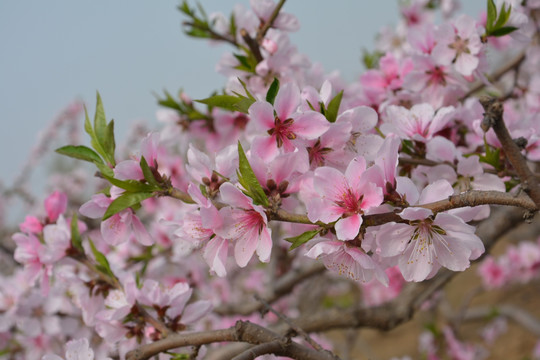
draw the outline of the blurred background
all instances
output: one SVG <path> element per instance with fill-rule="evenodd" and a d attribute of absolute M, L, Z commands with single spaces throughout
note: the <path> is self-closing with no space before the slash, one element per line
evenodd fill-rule
<path fill-rule="evenodd" d="M 0 182 L 8 187 L 15 180 L 43 129 L 69 104 L 77 99 L 83 100 L 92 115 L 97 89 L 101 93 L 107 116 L 115 120 L 117 138 L 121 143 L 132 123 L 143 121 L 151 127 L 156 126 L 155 113 L 158 108 L 154 94 L 162 95 L 165 88 L 173 95 L 182 87 L 192 98 L 201 98 L 222 87 L 226 80 L 213 70 L 222 53 L 231 49 L 223 45 L 210 47 L 206 41 L 189 38 L 181 32 L 182 14 L 175 8 L 180 4 L 179 0 L 144 1 L 138 0 L 104 0 L 82 1 L 58 0 L 0 1 L 0 119 L 2 126 L 0 133 Z M 364 1 L 344 0 L 334 2 L 289 0 L 283 10 L 295 14 L 301 23 L 301 29 L 291 36 L 293 43 L 314 62 L 321 62 L 327 72 L 338 69 L 346 81 L 353 81 L 364 69 L 361 63 L 362 49 L 373 50 L 374 37 L 381 27 L 396 24 L 399 17 L 397 1 L 369 2 L 369 10 Z M 235 4 L 241 3 L 249 7 L 249 1 L 202 0 L 202 4 L 208 13 L 222 12 L 228 15 Z M 461 10 L 476 18 L 485 6 L 485 0 L 465 1 Z"/>

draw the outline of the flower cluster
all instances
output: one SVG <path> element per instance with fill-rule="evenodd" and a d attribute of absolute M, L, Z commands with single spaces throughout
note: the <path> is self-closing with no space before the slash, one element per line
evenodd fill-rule
<path fill-rule="evenodd" d="M 176 333 L 231 327 L 238 320 L 248 320 L 266 326 L 279 321 L 273 314 L 263 319 L 245 298 L 265 293 L 275 308 L 293 317 L 307 309 L 306 299 L 324 300 L 313 286 L 307 290 L 287 286 L 289 277 L 299 273 L 299 283 L 321 270 L 305 270 L 319 261 L 330 271 L 329 293 L 352 285 L 363 290 L 363 304 L 371 308 L 399 297 L 405 282 L 420 282 L 435 277 L 441 268 L 462 272 L 486 251 L 474 225 L 490 216 L 489 204 L 517 205 L 535 211 L 534 191 L 519 184 L 523 178 L 504 141 L 491 128 L 490 109 L 470 95 L 487 87 L 501 97 L 501 122 L 506 123 L 523 162 L 540 160 L 540 116 L 538 112 L 540 48 L 532 39 L 536 30 L 525 21 L 536 8 L 536 2 L 500 6 L 491 1 L 485 19 L 451 15 L 455 2 L 415 0 L 402 4 L 401 24 L 380 34 L 375 54 L 366 54 L 367 71 L 350 83 L 312 63 L 291 44 L 288 33 L 299 29 L 298 19 L 270 0 L 252 0 L 250 10 L 238 5 L 231 16 L 199 14 L 185 2 L 178 8 L 187 16 L 186 33 L 231 45 L 234 49 L 223 56 L 216 69 L 228 78 L 223 92 L 195 101 L 183 93 L 176 98 L 167 93 L 157 116 L 166 126 L 145 136 L 138 145 L 130 144 L 132 155 L 122 160 L 115 151 L 114 124 L 107 121 L 99 94 L 93 124 L 87 116 L 85 126 L 93 147 L 67 145 L 59 153 L 95 164 L 101 181 L 95 194 L 84 202 L 69 201 L 65 192 L 55 191 L 44 202 L 46 216 L 27 216 L 12 238 L 16 246 L 13 258 L 24 267 L 0 282 L 0 350 L 20 358 L 38 358 L 47 353 L 61 353 L 65 343 L 65 358 L 124 357 L 131 350 Z M 487 287 L 498 287 L 510 281 L 527 281 L 538 274 L 540 251 L 537 245 L 521 243 L 496 261 L 488 257 L 478 269 Z M 491 85 L 489 51 L 506 52 L 529 45 L 515 66 L 513 80 L 502 76 L 499 87 Z M 477 347 L 458 340 L 449 326 L 442 333 L 454 358 L 478 358 Z M 207 348 L 188 355 L 185 348 L 168 353 L 175 358 L 198 358 Z M 437 3 L 443 14 L 442 24 L 434 23 Z M 39 305 L 39 294 L 47 295 L 47 302 Z M 45 360 L 61 359 L 55 355 L 44 355 Z M 38 278 L 42 293 L 33 288 Z M 518 41 L 508 35 L 519 31 Z"/>

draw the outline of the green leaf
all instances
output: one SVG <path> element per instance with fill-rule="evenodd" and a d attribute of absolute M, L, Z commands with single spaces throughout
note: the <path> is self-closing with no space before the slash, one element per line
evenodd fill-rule
<path fill-rule="evenodd" d="M 110 204 L 105 213 L 102 220 L 105 220 L 118 213 L 126 209 L 140 204 L 140 202 L 149 198 L 153 196 L 153 192 L 144 192 L 132 193 L 128 192 L 123 194 L 117 198 Z"/>
<path fill-rule="evenodd" d="M 487 15 L 486 30 L 489 34 L 493 28 L 495 23 L 497 19 L 497 9 L 495 4 L 493 0 L 488 0 L 487 3 Z"/>
<path fill-rule="evenodd" d="M 97 91 L 96 96 L 96 109 L 94 119 L 94 130 L 96 137 L 100 140 L 105 139 L 107 134 L 107 125 L 106 118 L 102 101 L 100 94 Z"/>
<path fill-rule="evenodd" d="M 272 104 L 273 106 L 276 97 L 279 90 L 280 84 L 278 79 L 276 78 L 275 77 L 267 92 L 266 97 L 266 101 Z"/>
<path fill-rule="evenodd" d="M 268 199 L 262 187 L 256 177 L 248 161 L 240 142 L 238 142 L 239 164 L 239 169 L 238 176 L 240 184 L 244 187 L 248 194 L 253 200 L 254 204 L 258 205 L 269 206 Z"/>
<path fill-rule="evenodd" d="M 480 162 L 483 162 L 492 166 L 497 170 L 501 170 L 500 157 L 500 149 L 496 148 L 494 148 L 487 143 L 485 136 L 484 137 L 485 151 L 485 155 L 480 155 L 479 158 Z"/>
<path fill-rule="evenodd" d="M 235 110 L 242 113 L 247 114 L 249 113 L 249 109 L 251 106 L 255 101 L 255 100 L 246 97 L 242 97 L 240 101 L 235 105 Z"/>
<path fill-rule="evenodd" d="M 161 187 L 160 183 L 156 180 L 144 156 L 141 156 L 140 164 L 145 180 L 151 185 L 155 188 L 160 189 Z"/>
<path fill-rule="evenodd" d="M 496 30 L 504 26 L 508 20 L 511 12 L 511 4 L 508 9 L 507 11 L 506 7 L 507 3 L 503 3 L 500 13 L 496 22 L 492 30 Z"/>
<path fill-rule="evenodd" d="M 79 232 L 77 215 L 75 212 L 74 214 L 71 221 L 71 242 L 73 247 L 78 250 L 82 253 L 84 253 L 84 250 L 82 246 L 82 240 Z"/>
<path fill-rule="evenodd" d="M 89 240 L 90 246 L 95 259 L 99 266 L 96 268 L 102 272 L 114 278 L 115 276 L 110 267 L 110 265 L 105 255 L 98 250 L 93 242 L 90 238 L 88 238 Z"/>
<path fill-rule="evenodd" d="M 114 120 L 111 120 L 107 126 L 103 140 L 103 145 L 105 150 L 109 155 L 109 159 L 112 165 L 114 166 L 116 165 L 114 156 L 116 143 L 115 145 L 114 130 Z"/>
<path fill-rule="evenodd" d="M 150 184 L 146 184 L 137 180 L 120 180 L 110 176 L 102 174 L 103 177 L 107 180 L 113 185 L 125 190 L 130 193 L 151 192 L 156 191 L 162 189 L 159 187 L 157 187 Z"/>
<path fill-rule="evenodd" d="M 336 121 L 343 94 L 343 90 L 342 90 L 330 101 L 326 110 L 326 114 L 325 115 L 328 121 L 332 123 Z"/>
<path fill-rule="evenodd" d="M 287 238 L 285 238 L 285 240 L 292 243 L 291 248 L 290 246 L 289 250 L 297 249 L 296 248 L 302 245 L 315 237 L 321 230 L 322 229 L 317 229 L 319 230 L 313 230 L 307 231 L 298 236 Z"/>
<path fill-rule="evenodd" d="M 375 51 L 371 53 L 364 49 L 363 51 L 362 60 L 366 69 L 374 69 L 378 67 L 379 65 L 380 58 L 384 55 L 384 53 L 377 51 Z"/>
<path fill-rule="evenodd" d="M 194 101 L 205 104 L 209 106 L 222 108 L 231 111 L 236 111 L 236 105 L 242 100 L 239 97 L 231 95 L 217 95 L 204 99 Z"/>
<path fill-rule="evenodd" d="M 517 27 L 513 27 L 509 26 L 510 27 L 502 27 L 495 30 L 491 31 L 489 35 L 492 36 L 499 37 L 507 35 L 518 29 Z"/>
<path fill-rule="evenodd" d="M 94 162 L 103 163 L 103 161 L 99 155 L 93 150 L 85 146 L 78 146 L 69 145 L 56 149 L 55 151 L 60 154 L 70 157 L 90 162 Z"/>
<path fill-rule="evenodd" d="M 248 98 L 254 100 L 252 101 L 256 101 L 255 97 L 251 94 L 247 88 L 247 86 L 243 80 L 238 77 L 239 78 L 237 78 L 240 83 L 245 91 L 246 95 Z"/>
<path fill-rule="evenodd" d="M 110 167 L 103 163 L 99 163 L 95 162 L 94 163 L 103 176 L 112 177 L 110 178 L 114 177 L 114 173 L 112 169 Z"/>

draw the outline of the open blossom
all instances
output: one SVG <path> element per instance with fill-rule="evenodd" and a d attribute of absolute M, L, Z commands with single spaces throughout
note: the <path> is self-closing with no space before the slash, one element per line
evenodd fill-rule
<path fill-rule="evenodd" d="M 94 360 L 94 351 L 90 348 L 88 340 L 85 338 L 77 340 L 72 340 L 67 343 L 65 347 L 66 347 L 65 356 L 66 360 Z M 63 360 L 62 357 L 55 355 L 48 355 L 43 356 L 42 360 Z M 109 360 L 112 359 L 108 357 L 103 360 Z"/>
<path fill-rule="evenodd" d="M 347 242 L 324 239 L 313 246 L 305 255 L 310 258 L 322 260 L 324 264 L 328 269 L 350 278 L 355 281 L 368 282 L 374 277 L 384 285 L 388 285 L 388 277 L 378 264 L 360 248 Z"/>
<path fill-rule="evenodd" d="M 321 196 L 317 198 L 313 198 L 307 203 L 308 217 L 313 222 L 320 221 L 328 223 L 338 220 L 335 226 L 337 236 L 339 240 L 351 240 L 357 236 L 362 222 L 362 215 L 365 211 L 382 203 L 383 197 L 382 189 L 370 182 L 366 183 L 362 176 L 366 168 L 366 162 L 361 156 L 351 161 L 344 174 L 336 169 L 328 167 L 322 167 L 315 170 L 314 177 L 314 188 Z"/>
<path fill-rule="evenodd" d="M 223 202 L 230 205 L 221 209 L 220 213 L 223 217 L 223 227 L 218 229 L 214 229 L 217 235 L 225 239 L 229 239 L 235 242 L 234 252 L 237 263 L 240 267 L 245 267 L 256 251 L 261 262 L 269 262 L 272 248 L 271 228 L 270 230 L 267 225 L 267 218 L 263 207 L 253 204 L 251 199 L 245 195 L 237 188 L 233 185 L 229 183 L 225 183 L 220 187 L 220 191 Z"/>
<path fill-rule="evenodd" d="M 454 62 L 455 69 L 461 74 L 469 77 L 478 66 L 479 62 L 478 55 L 482 48 L 481 40 L 476 28 L 476 24 L 475 20 L 465 15 L 462 15 L 456 19 L 453 25 L 449 24 L 443 24 L 436 32 L 437 44 L 433 50 L 433 56 L 437 62 L 444 65 L 449 65 Z"/>
<path fill-rule="evenodd" d="M 422 142 L 426 142 L 432 138 L 436 133 L 444 128 L 449 122 L 454 111 L 454 107 L 451 106 L 442 108 L 436 112 L 430 104 L 425 103 L 415 105 L 410 109 L 400 106 L 392 105 L 387 108 L 386 115 L 387 121 L 381 128 L 385 133 L 393 132 L 405 139 L 410 139 Z"/>
<path fill-rule="evenodd" d="M 314 111 L 308 111 L 301 113 L 295 112 L 300 104 L 300 92 L 297 85 L 293 84 L 285 84 L 280 90 L 276 97 L 274 106 L 265 101 L 256 101 L 249 109 L 249 113 L 252 119 L 251 123 L 269 135 L 264 137 L 256 137 L 253 141 L 252 152 L 266 160 L 270 160 L 277 156 L 281 147 L 286 152 L 290 152 L 294 151 L 296 147 L 294 143 L 298 139 L 304 139 L 311 140 L 317 138 L 329 129 L 329 123 L 323 115 Z"/>
<path fill-rule="evenodd" d="M 114 246 L 122 243 L 128 240 L 131 235 L 134 235 L 138 242 L 146 246 L 150 246 L 155 242 L 135 213 L 129 208 L 117 213 L 105 220 L 101 222 L 101 233 L 104 240 L 109 244 Z M 81 214 L 90 218 L 102 218 L 113 199 L 103 194 L 95 194 L 91 200 L 82 205 L 79 211 Z"/>
<path fill-rule="evenodd" d="M 445 213 L 433 214 L 431 210 L 419 207 L 408 207 L 399 214 L 403 219 L 408 220 L 409 224 L 392 222 L 382 225 L 379 231 L 375 234 L 379 247 L 376 252 L 383 258 L 397 257 L 397 263 L 406 281 L 421 281 L 434 275 L 441 266 L 454 271 L 462 271 L 469 267 L 470 261 L 479 257 L 484 251 L 483 243 L 474 233 L 475 229 L 457 216 Z M 453 194 L 453 189 L 447 181 L 440 180 L 428 186 L 423 190 L 418 202 L 424 204 L 442 199 Z M 409 189 L 407 198 L 414 203 L 414 189 Z"/>

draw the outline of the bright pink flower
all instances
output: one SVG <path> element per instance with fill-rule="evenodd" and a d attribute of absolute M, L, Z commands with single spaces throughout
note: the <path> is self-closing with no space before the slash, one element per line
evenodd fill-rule
<path fill-rule="evenodd" d="M 34 216 L 27 215 L 24 222 L 19 225 L 19 227 L 22 232 L 29 233 L 38 234 L 42 232 L 43 226 L 38 218 Z"/>
<path fill-rule="evenodd" d="M 67 205 L 67 195 L 62 192 L 56 191 L 45 199 L 44 203 L 46 212 L 47 212 L 47 216 L 49 220 L 49 222 L 53 223 L 57 221 L 58 216 L 66 211 Z"/>
<path fill-rule="evenodd" d="M 310 199 L 306 204 L 309 219 L 314 222 L 319 221 L 330 223 L 338 220 L 335 226 L 337 237 L 341 240 L 351 240 L 357 236 L 362 222 L 362 215 L 365 211 L 382 203 L 383 198 L 382 189 L 371 183 L 366 182 L 362 176 L 366 167 L 365 158 L 359 157 L 351 161 L 344 174 L 334 168 L 326 167 L 316 168 L 314 175 L 314 188 L 320 197 Z"/>
<path fill-rule="evenodd" d="M 265 101 L 256 101 L 249 109 L 249 113 L 252 119 L 252 123 L 261 130 L 267 133 L 270 137 L 258 137 L 253 140 L 252 150 L 256 155 L 261 157 L 266 160 L 272 160 L 278 153 L 281 147 L 286 152 L 290 152 L 294 151 L 296 147 L 294 144 L 297 138 L 305 139 L 309 140 L 318 138 L 329 128 L 330 124 L 323 115 L 314 111 L 309 111 L 301 113 L 295 112 L 300 104 L 300 92 L 296 84 L 285 84 L 280 90 L 275 100 L 274 107 L 269 103 Z"/>
<path fill-rule="evenodd" d="M 256 251 L 261 262 L 269 262 L 272 248 L 271 228 L 270 230 L 267 225 L 267 218 L 265 213 L 263 207 L 253 204 L 251 199 L 245 195 L 237 188 L 233 185 L 229 183 L 225 183 L 220 188 L 221 197 L 224 203 L 230 205 L 221 209 L 220 213 L 223 217 L 223 227 L 219 229 L 215 229 L 216 234 L 225 239 L 231 240 L 235 242 L 235 247 L 234 251 L 237 264 L 241 267 L 245 267 Z"/>
<path fill-rule="evenodd" d="M 482 262 L 478 268 L 478 274 L 482 279 L 483 284 L 486 288 L 490 289 L 499 288 L 504 285 L 507 280 L 507 270 L 502 266 L 496 262 L 492 256 L 487 256 Z"/>

